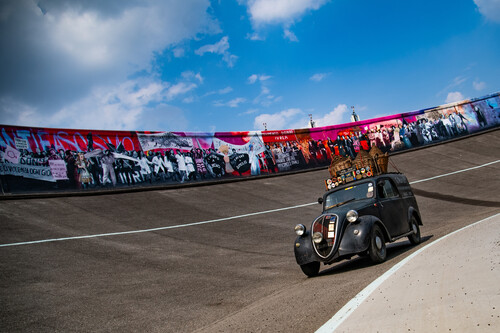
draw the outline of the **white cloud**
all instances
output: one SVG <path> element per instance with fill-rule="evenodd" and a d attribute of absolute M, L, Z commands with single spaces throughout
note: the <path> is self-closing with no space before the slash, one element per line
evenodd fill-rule
<path fill-rule="evenodd" d="M 144 110 L 137 125 L 133 129 L 137 129 L 138 125 L 140 130 L 165 131 L 184 131 L 190 129 L 189 122 L 185 116 L 185 110 L 178 107 L 163 103 L 162 103 L 155 106 Z"/>
<path fill-rule="evenodd" d="M 122 12 L 110 17 L 104 16 L 96 9 L 81 10 L 78 4 L 63 11 L 48 11 L 44 21 L 50 44 L 60 52 L 75 60 L 80 64 L 92 68 L 101 68 L 105 66 L 121 66 L 125 63 L 142 64 L 150 60 L 152 52 L 173 43 L 193 36 L 207 21 L 207 17 L 203 18 L 204 14 L 199 11 L 208 9 L 207 2 L 198 0 L 192 1 L 183 6 L 175 1 L 151 1 L 148 6 L 132 6 L 128 7 L 126 3 Z M 193 22 L 193 18 L 189 18 L 190 13 L 202 20 L 201 24 Z"/>
<path fill-rule="evenodd" d="M 254 84 L 259 81 L 261 90 L 258 96 L 253 99 L 253 104 L 260 104 L 261 106 L 268 107 L 272 104 L 281 101 L 282 97 L 280 96 L 277 97 L 271 94 L 271 92 L 266 82 L 273 77 L 268 75 L 262 74 L 254 74 L 247 78 L 247 82 L 250 84 Z"/>
<path fill-rule="evenodd" d="M 257 113 L 260 110 L 258 109 L 250 108 L 252 109 L 249 109 L 246 111 L 240 114 L 241 115 L 249 115 Z"/>
<path fill-rule="evenodd" d="M 465 99 L 461 92 L 452 92 L 448 93 L 445 103 L 452 103 L 462 101 Z"/>
<path fill-rule="evenodd" d="M 228 52 L 229 46 L 228 36 L 224 36 L 220 41 L 214 44 L 208 44 L 201 47 L 195 50 L 195 54 L 202 56 L 206 53 L 211 53 L 218 54 L 223 56 L 223 60 L 227 63 L 229 67 L 233 67 L 235 62 L 238 57 Z"/>
<path fill-rule="evenodd" d="M 274 97 L 273 102 L 278 102 L 282 101 L 283 97 L 284 96 L 277 96 L 279 97 Z"/>
<path fill-rule="evenodd" d="M 181 109 L 167 103 L 186 94 L 198 86 L 194 83 L 182 82 L 172 85 L 168 83 L 150 79 L 129 80 L 116 86 L 95 86 L 87 96 L 65 106 L 50 115 L 45 115 L 33 108 L 5 98 L 0 99 L 0 109 L 8 111 L 4 117 L 7 124 L 26 126 L 41 126 L 67 128 L 79 128 L 121 130 L 170 130 L 186 128 L 188 123 Z M 194 97 L 188 96 L 181 101 L 188 104 L 193 101 Z"/>
<path fill-rule="evenodd" d="M 18 125 L 25 126 L 31 124 L 33 125 L 43 121 L 43 117 L 40 116 L 37 109 L 33 107 L 8 97 L 0 98 L 0 110 L 2 110 L 2 116 L 1 123 L 6 124 Z"/>
<path fill-rule="evenodd" d="M 166 92 L 166 96 L 168 101 L 175 99 L 177 96 L 185 94 L 190 91 L 196 88 L 197 86 L 196 84 L 192 83 L 180 82 L 168 88 Z"/>
<path fill-rule="evenodd" d="M 247 4 L 252 22 L 257 25 L 272 23 L 290 23 L 299 18 L 306 12 L 309 10 L 318 10 L 323 4 L 327 2 L 326 0 L 249 0 Z"/>
<path fill-rule="evenodd" d="M 258 96 L 253 100 L 253 104 L 258 104 L 264 107 L 268 107 L 275 103 L 276 103 L 282 100 L 282 96 L 275 96 L 269 93 L 271 92 L 266 88 L 264 88 Z"/>
<path fill-rule="evenodd" d="M 149 113 L 153 113 L 159 109 L 164 109 L 169 107 L 165 102 L 176 95 L 181 93 L 178 85 L 170 87 L 166 83 L 146 81 L 136 81 L 130 80 L 117 86 L 111 87 L 100 87 L 94 88 L 88 96 L 63 108 L 43 121 L 42 124 L 51 124 L 60 127 L 70 127 L 100 129 L 131 130 L 140 128 Z M 164 115 L 165 119 L 171 120 L 168 115 Z"/>
<path fill-rule="evenodd" d="M 173 51 L 174 57 L 179 58 L 183 57 L 185 54 L 185 52 L 184 48 L 182 48 L 176 47 L 178 48 L 174 48 Z"/>
<path fill-rule="evenodd" d="M 235 108 L 239 106 L 239 104 L 246 102 L 246 99 L 244 98 L 236 98 L 232 100 L 230 100 L 227 104 L 228 106 L 232 108 Z"/>
<path fill-rule="evenodd" d="M 499 23 L 500 23 L 500 1 L 498 0 L 474 0 L 475 3 L 478 8 L 479 12 L 489 20 Z"/>
<path fill-rule="evenodd" d="M 272 77 L 264 74 L 257 75 L 259 74 L 252 74 L 248 79 L 248 83 L 251 84 L 253 84 L 258 81 L 266 81 L 270 79 Z"/>
<path fill-rule="evenodd" d="M 274 24 L 278 24 L 283 25 L 283 37 L 293 42 L 298 42 L 297 36 L 290 30 L 290 26 L 300 19 L 305 14 L 310 11 L 319 9 L 322 5 L 329 1 L 327 0 L 248 0 L 246 3 L 248 12 L 254 29 L 261 30 L 265 25 Z M 254 40 L 263 40 L 264 38 L 259 32 L 255 32 L 252 34 L 247 35 L 247 38 Z M 240 5 L 246 1 L 239 1 Z"/>
<path fill-rule="evenodd" d="M 254 74 L 252 74 L 248 79 L 248 83 L 253 84 L 257 81 L 258 77 L 258 75 Z"/>
<path fill-rule="evenodd" d="M 208 44 L 201 47 L 196 50 L 195 51 L 196 54 L 201 56 L 207 53 L 224 54 L 229 48 L 229 44 L 227 35 L 218 42 L 214 44 Z"/>
<path fill-rule="evenodd" d="M 459 77 L 454 78 L 453 83 L 452 82 L 451 86 L 455 87 L 453 86 L 458 86 L 467 81 L 467 78 L 459 76 Z"/>
<path fill-rule="evenodd" d="M 272 95 L 270 89 L 261 82 L 261 91 L 259 95 L 253 99 L 253 104 L 258 104 L 264 107 L 268 107 L 275 103 L 280 101 L 282 100 L 282 96 L 275 97 L 277 96 Z"/>
<path fill-rule="evenodd" d="M 239 97 L 226 102 L 224 102 L 220 100 L 214 101 L 213 105 L 217 107 L 225 107 L 236 108 L 240 106 L 240 104 L 245 103 L 247 100 L 245 98 Z"/>
<path fill-rule="evenodd" d="M 246 38 L 250 40 L 257 41 L 262 41 L 266 39 L 261 35 L 258 33 L 255 32 L 251 34 L 249 32 L 246 37 Z"/>
<path fill-rule="evenodd" d="M 293 42 L 297 42 L 299 41 L 297 37 L 289 28 L 285 28 L 284 31 L 284 38 L 289 40 Z"/>
<path fill-rule="evenodd" d="M 460 76 L 456 77 L 455 77 L 451 83 L 443 89 L 437 94 L 438 96 L 443 94 L 461 85 L 467 81 L 467 78 Z"/>
<path fill-rule="evenodd" d="M 233 68 L 235 63 L 238 58 L 238 56 L 227 53 L 226 52 L 223 56 L 223 60 L 227 63 L 228 67 Z"/>
<path fill-rule="evenodd" d="M 220 93 L 221 95 L 229 93 L 233 91 L 233 88 L 229 86 L 228 87 L 221 89 L 217 91 L 219 95 Z"/>
<path fill-rule="evenodd" d="M 274 114 L 262 114 L 256 117 L 254 121 L 254 129 L 263 129 L 263 123 L 267 123 L 267 128 L 271 130 L 308 128 L 309 124 L 309 118 L 303 110 L 296 108 L 291 108 Z M 347 121 L 343 119 L 349 114 L 349 108 L 344 104 L 339 104 L 330 112 L 319 117 L 315 116 L 312 110 L 307 113 L 313 113 L 313 119 L 317 127 L 341 124 Z"/>
<path fill-rule="evenodd" d="M 291 109 L 284 110 L 278 113 L 272 114 L 262 114 L 256 117 L 254 121 L 254 129 L 264 129 L 263 123 L 266 123 L 269 130 L 273 130 L 294 129 L 299 127 L 293 127 L 305 116 L 304 112 L 300 109 L 296 108 L 289 108 Z M 304 126 L 298 126 L 301 127 L 306 127 Z M 303 121 L 306 123 L 308 121 Z"/>
<path fill-rule="evenodd" d="M 186 72 L 182 72 L 181 75 L 184 79 L 189 80 L 195 78 L 198 82 L 203 83 L 204 80 L 200 73 L 195 73 L 191 71 L 184 71 Z"/>
<path fill-rule="evenodd" d="M 321 81 L 328 76 L 328 73 L 317 73 L 313 75 L 309 78 L 312 81 L 319 82 Z"/>
<path fill-rule="evenodd" d="M 478 80 L 477 78 L 474 82 L 473 80 L 473 87 L 476 91 L 480 91 L 485 89 L 486 87 L 486 83 Z"/>
<path fill-rule="evenodd" d="M 224 95 L 229 93 L 233 91 L 233 88 L 229 86 L 215 91 L 210 91 L 204 94 L 202 97 L 205 97 L 218 94 L 219 95 Z"/>
<path fill-rule="evenodd" d="M 144 3 L 133 0 L 86 1 L 82 0 L 0 1 L 0 45 L 4 46 L 0 55 L 0 99 L 14 101 L 19 105 L 28 105 L 39 117 L 50 119 L 55 110 L 69 110 L 94 94 L 103 87 L 117 87 L 135 72 L 151 70 L 155 54 L 181 42 L 203 34 L 221 32 L 218 23 L 208 12 L 210 0 L 150 0 Z M 5 109 L 0 110 L 0 122 L 4 121 Z M 183 52 L 178 47 L 173 56 L 182 56 Z"/>
<path fill-rule="evenodd" d="M 319 118 L 317 118 L 313 117 L 313 121 L 314 120 L 317 127 L 328 126 L 345 123 L 344 119 L 345 115 L 349 114 L 349 108 L 344 104 L 338 104 L 333 110 Z"/>

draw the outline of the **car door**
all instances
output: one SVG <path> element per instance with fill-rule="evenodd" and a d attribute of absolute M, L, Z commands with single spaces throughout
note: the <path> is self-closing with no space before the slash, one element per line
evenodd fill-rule
<path fill-rule="evenodd" d="M 388 178 L 382 178 L 377 181 L 377 195 L 379 202 L 379 206 L 378 204 L 381 219 L 392 237 L 402 234 L 408 231 L 408 223 L 406 220 L 406 212 L 404 208 L 404 204 L 395 184 Z"/>

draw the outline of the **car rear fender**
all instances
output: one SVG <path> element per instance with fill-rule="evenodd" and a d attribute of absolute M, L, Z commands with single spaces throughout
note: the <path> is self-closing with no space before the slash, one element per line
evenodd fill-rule
<path fill-rule="evenodd" d="M 409 207 L 408 212 L 408 220 L 411 225 L 411 219 L 413 215 L 415 216 L 419 225 L 423 225 L 418 209 L 416 209 L 413 207 Z"/>

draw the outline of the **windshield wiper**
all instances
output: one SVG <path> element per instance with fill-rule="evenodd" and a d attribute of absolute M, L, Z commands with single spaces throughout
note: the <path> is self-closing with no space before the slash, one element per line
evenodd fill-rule
<path fill-rule="evenodd" d="M 349 199 L 343 202 L 339 203 L 336 204 L 328 207 L 325 209 L 329 209 L 333 208 L 338 207 L 345 204 L 355 200 L 355 198 L 350 198 L 352 199 Z"/>

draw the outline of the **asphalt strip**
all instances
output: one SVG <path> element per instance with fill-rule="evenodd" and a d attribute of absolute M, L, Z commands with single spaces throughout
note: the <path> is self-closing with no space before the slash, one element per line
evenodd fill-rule
<path fill-rule="evenodd" d="M 500 213 L 498 213 L 469 225 L 450 233 L 440 238 L 421 248 L 401 261 L 399 262 L 361 291 L 342 308 L 328 321 L 315 332 L 317 333 L 331 333 L 335 331 L 375 290 L 391 276 L 411 260 L 430 247 L 447 238 L 455 234 L 500 215 Z"/>
<path fill-rule="evenodd" d="M 29 245 L 52 242 L 74 240 L 103 237 L 152 232 L 171 229 L 180 228 L 213 223 L 237 219 L 253 216 L 260 215 L 309 206 L 317 204 L 317 202 L 303 204 L 259 212 L 251 213 L 229 217 L 211 220 L 197 222 L 179 225 L 170 226 L 146 229 L 121 232 L 77 236 L 69 237 L 48 239 L 4 244 L 0 244 L 0 247 L 9 247 L 14 246 Z M 485 164 L 448 173 L 410 182 L 410 184 L 414 184 L 432 180 L 456 174 L 473 170 L 491 165 L 500 162 L 500 160 L 496 160 Z M 321 332 L 327 332 L 325 331 L 318 331 Z M 432 243 L 428 245 L 434 244 Z M 327 331 L 331 332 L 331 330 Z"/>

